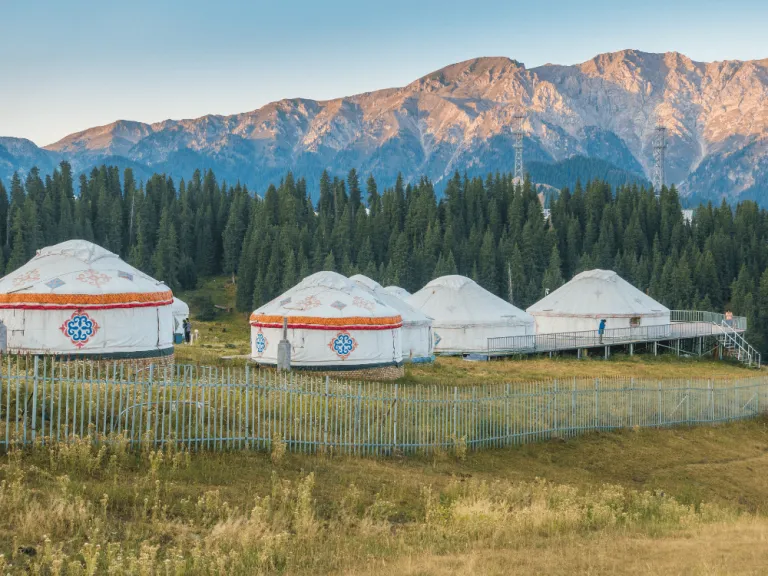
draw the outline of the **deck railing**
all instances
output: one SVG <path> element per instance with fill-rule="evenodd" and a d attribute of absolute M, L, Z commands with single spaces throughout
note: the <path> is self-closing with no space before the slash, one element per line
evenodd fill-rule
<path fill-rule="evenodd" d="M 5 357 L 0 375 L 0 449 L 65 442 L 86 438 L 95 443 L 110 442 L 122 437 L 133 446 L 158 448 L 170 444 L 190 450 L 270 450 L 274 442 L 283 442 L 290 451 L 309 453 L 326 452 L 356 455 L 382 455 L 500 447 L 598 430 L 722 422 L 759 415 L 768 404 L 768 378 L 760 376 L 737 380 L 659 380 L 623 378 L 588 378 L 475 386 L 407 385 L 334 379 L 306 373 L 278 374 L 272 371 L 175 366 L 141 369 L 122 364 L 99 362 L 69 362 L 43 357 Z"/>
<path fill-rule="evenodd" d="M 737 330 L 747 330 L 747 318 L 739 316 L 733 316 L 729 322 L 724 314 L 705 311 L 681 310 L 670 310 L 670 320 L 672 323 L 685 322 L 696 322 L 716 324 L 721 325 L 725 324 Z"/>
<path fill-rule="evenodd" d="M 547 334 L 526 335 L 489 338 L 487 342 L 487 352 L 489 356 L 499 355 L 541 353 L 613 345 L 683 339 L 720 335 L 731 329 L 742 331 L 746 329 L 746 317 L 733 317 L 731 323 L 727 324 L 724 315 L 710 312 L 670 310 L 671 323 L 667 324 L 607 329 L 601 335 L 598 330 L 563 332 Z"/>
<path fill-rule="evenodd" d="M 721 334 L 723 329 L 712 324 L 694 322 L 622 328 L 606 329 L 602 335 L 597 330 L 489 338 L 487 346 L 489 355 L 543 353 L 553 351 L 595 347 L 633 343 L 693 338 Z"/>

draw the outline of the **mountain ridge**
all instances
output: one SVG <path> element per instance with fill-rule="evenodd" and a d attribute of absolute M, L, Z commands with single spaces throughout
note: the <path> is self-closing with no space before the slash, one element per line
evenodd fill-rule
<path fill-rule="evenodd" d="M 629 49 L 600 55 L 575 65 L 546 64 L 532 68 L 505 56 L 473 58 L 445 66 L 401 86 L 320 101 L 306 98 L 286 98 L 243 113 L 147 123 L 123 120 L 73 133 L 33 154 L 27 151 L 25 159 L 47 154 L 50 163 L 66 157 L 77 171 L 86 170 L 106 157 L 116 157 L 180 177 L 194 160 L 229 181 L 238 179 L 259 191 L 291 170 L 315 182 L 324 168 L 337 175 L 353 167 L 389 185 L 400 171 L 409 181 L 425 174 L 438 184 L 457 170 L 475 175 L 512 170 L 513 158 L 511 127 L 515 110 L 526 110 L 525 161 L 555 163 L 580 155 L 606 161 L 625 171 L 647 178 L 651 173 L 653 128 L 658 120 L 668 128 L 667 184 L 677 183 L 683 195 L 708 199 L 750 197 L 768 201 L 768 164 L 765 160 L 768 136 L 768 60 L 697 62 L 676 51 L 658 54 Z M 11 162 L 0 155 L 0 178 L 7 175 Z M 29 169 L 22 161 L 16 169 Z"/>

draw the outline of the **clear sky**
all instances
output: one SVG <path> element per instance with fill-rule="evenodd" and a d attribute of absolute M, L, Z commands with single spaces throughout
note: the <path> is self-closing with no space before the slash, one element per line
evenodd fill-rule
<path fill-rule="evenodd" d="M 198 117 L 209 113 L 228 114 L 253 110 L 273 100 L 294 97 L 325 99 L 404 84 L 446 65 L 478 56 L 509 56 L 531 67 L 547 63 L 571 64 L 584 61 L 599 53 L 634 48 L 650 52 L 679 51 L 698 61 L 768 58 L 768 1 L 638 0 L 525 1 L 509 0 L 177 0 L 0 0 L 0 136 L 20 136 L 44 146 L 76 131 L 122 119 L 151 121 Z"/>

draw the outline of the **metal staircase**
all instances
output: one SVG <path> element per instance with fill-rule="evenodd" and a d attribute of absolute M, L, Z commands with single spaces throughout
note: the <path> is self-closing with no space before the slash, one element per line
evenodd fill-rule
<path fill-rule="evenodd" d="M 761 355 L 754 347 L 750 345 L 741 332 L 736 331 L 732 326 L 723 321 L 719 325 L 722 331 L 720 338 L 720 342 L 723 348 L 723 354 L 734 358 L 747 366 L 760 368 L 761 364 Z"/>

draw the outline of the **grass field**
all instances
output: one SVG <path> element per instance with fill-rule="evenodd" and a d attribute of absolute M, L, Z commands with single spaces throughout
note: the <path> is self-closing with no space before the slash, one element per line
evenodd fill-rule
<path fill-rule="evenodd" d="M 194 454 L 161 452 L 128 453 L 122 444 L 98 451 L 90 443 L 4 455 L 0 473 L 0 573 L 89 574 L 103 573 L 162 574 L 452 574 L 576 574 L 761 574 L 768 563 L 768 522 L 762 512 L 768 507 L 768 419 L 690 429 L 626 431 L 488 452 L 405 459 L 355 459 L 300 456 L 282 452 L 279 443 L 273 453 Z"/>

